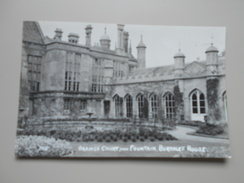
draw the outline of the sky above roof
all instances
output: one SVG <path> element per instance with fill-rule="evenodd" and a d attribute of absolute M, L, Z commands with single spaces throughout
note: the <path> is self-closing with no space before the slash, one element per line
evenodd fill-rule
<path fill-rule="evenodd" d="M 220 53 L 225 50 L 226 34 L 226 27 L 202 27 L 180 26 L 163 26 L 141 25 L 133 25 L 125 24 L 124 30 L 129 32 L 129 39 L 131 43 L 132 47 L 132 53 L 137 59 L 137 51 L 136 47 L 139 43 L 141 39 L 141 34 L 143 37 L 143 41 L 146 46 L 146 67 L 154 67 L 159 66 L 170 65 L 174 63 L 174 56 L 181 48 L 181 52 L 185 54 L 186 58 L 185 57 L 186 63 L 196 61 L 198 57 L 200 60 L 205 60 L 206 57 L 205 52 L 212 42 L 216 48 L 217 47 Z M 93 23 L 65 22 L 49 22 L 39 21 L 39 23 L 44 35 L 53 38 L 55 33 L 56 28 L 62 29 L 63 33 L 62 41 L 68 41 L 68 33 L 76 33 L 80 36 L 78 44 L 85 44 L 85 27 L 89 24 L 93 26 L 92 33 L 92 45 L 99 42 L 101 36 L 104 35 L 105 29 L 106 26 L 106 34 L 108 34 L 111 40 L 111 45 L 110 49 L 114 50 L 117 42 L 117 24 Z"/>

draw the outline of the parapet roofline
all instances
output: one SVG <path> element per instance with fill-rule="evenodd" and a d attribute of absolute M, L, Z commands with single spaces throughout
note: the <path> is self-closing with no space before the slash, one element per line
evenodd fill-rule
<path fill-rule="evenodd" d="M 84 48 L 91 51 L 96 52 L 107 54 L 111 54 L 112 55 L 126 58 L 130 58 L 130 57 L 129 53 L 126 53 L 122 55 L 123 54 L 119 54 L 114 50 L 107 50 L 97 47 L 90 46 L 92 47 L 90 47 L 85 45 L 74 43 L 69 43 L 71 42 L 57 40 L 51 39 L 52 40 L 45 44 L 46 46 L 54 44 L 63 44 L 67 45 L 72 46 L 83 48 Z"/>

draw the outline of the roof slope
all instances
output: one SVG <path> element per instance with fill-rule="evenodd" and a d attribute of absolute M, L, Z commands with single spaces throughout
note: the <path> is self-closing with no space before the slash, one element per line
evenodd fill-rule
<path fill-rule="evenodd" d="M 42 32 L 38 23 L 33 21 L 24 21 L 23 24 L 23 41 L 33 42 L 43 44 L 44 42 L 44 37 Z"/>

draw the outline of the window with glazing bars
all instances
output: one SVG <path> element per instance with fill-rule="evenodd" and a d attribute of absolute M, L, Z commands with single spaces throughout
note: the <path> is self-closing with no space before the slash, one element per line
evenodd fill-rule
<path fill-rule="evenodd" d="M 122 100 L 121 99 L 117 94 L 114 98 L 115 106 L 115 117 L 121 117 L 122 107 Z"/>
<path fill-rule="evenodd" d="M 133 100 L 131 96 L 129 95 L 127 95 L 126 98 L 126 115 L 129 119 L 130 118 L 133 116 Z"/>
<path fill-rule="evenodd" d="M 175 116 L 175 104 L 174 95 L 170 93 L 167 93 L 164 98 L 165 104 L 165 118 L 169 119 L 173 119 Z"/>
<path fill-rule="evenodd" d="M 104 69 L 102 65 L 102 61 L 103 60 L 95 58 L 93 63 L 92 80 L 91 90 L 92 92 L 96 92 L 100 93 L 104 92 Z"/>
<path fill-rule="evenodd" d="M 80 101 L 80 110 L 82 111 L 86 111 L 87 107 L 87 100 L 83 99 L 82 99 Z"/>
<path fill-rule="evenodd" d="M 138 110 L 139 118 L 143 118 L 144 116 L 144 96 L 143 95 L 139 95 L 138 98 Z"/>
<path fill-rule="evenodd" d="M 192 111 L 192 113 L 197 114 L 204 114 L 206 113 L 205 102 L 205 97 L 203 93 L 198 90 L 194 91 L 191 95 Z"/>
<path fill-rule="evenodd" d="M 123 64 L 118 61 L 113 61 L 113 77 L 123 77 L 124 76 L 123 65 Z"/>
<path fill-rule="evenodd" d="M 29 55 L 27 56 L 28 68 L 28 80 L 29 90 L 32 91 L 39 91 L 40 89 L 41 73 L 41 66 L 42 58 L 41 56 Z"/>
<path fill-rule="evenodd" d="M 67 91 L 79 91 L 80 85 L 80 70 L 81 54 L 77 53 L 69 52 L 67 52 L 66 62 L 65 79 L 65 88 L 63 88 Z"/>
<path fill-rule="evenodd" d="M 150 99 L 151 99 L 151 104 L 152 118 L 154 118 L 154 119 L 158 118 L 158 106 L 159 104 L 157 95 L 152 95 Z"/>
<path fill-rule="evenodd" d="M 70 98 L 66 98 L 65 100 L 64 98 L 64 111 L 70 111 L 71 110 L 72 100 Z"/>

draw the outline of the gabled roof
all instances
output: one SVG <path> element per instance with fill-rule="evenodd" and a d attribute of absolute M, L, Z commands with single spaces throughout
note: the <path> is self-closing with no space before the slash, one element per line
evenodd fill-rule
<path fill-rule="evenodd" d="M 159 76 L 168 78 L 172 76 L 173 79 L 174 75 L 174 65 L 166 65 L 168 66 L 163 66 L 147 68 L 143 68 L 137 69 L 131 72 L 128 76 L 131 77 L 143 77 L 148 76 L 150 77 L 155 76 Z M 195 75 L 193 76 L 201 76 L 205 74 L 206 68 L 206 61 L 193 61 L 193 62 L 185 64 L 184 73 L 184 74 L 186 77 Z M 224 73 L 225 65 L 225 58 L 219 58 L 218 67 L 220 71 L 220 75 L 222 73 Z"/>
<path fill-rule="evenodd" d="M 143 68 L 134 70 L 133 72 L 128 75 L 130 76 L 146 75 L 157 75 L 164 76 L 173 74 L 174 66 L 175 65 L 171 65 L 167 66 L 154 67 L 148 68 Z"/>
<path fill-rule="evenodd" d="M 29 21 L 24 21 L 23 24 L 23 41 L 33 42 L 43 44 L 44 42 L 44 36 L 38 23 L 39 22 Z"/>

